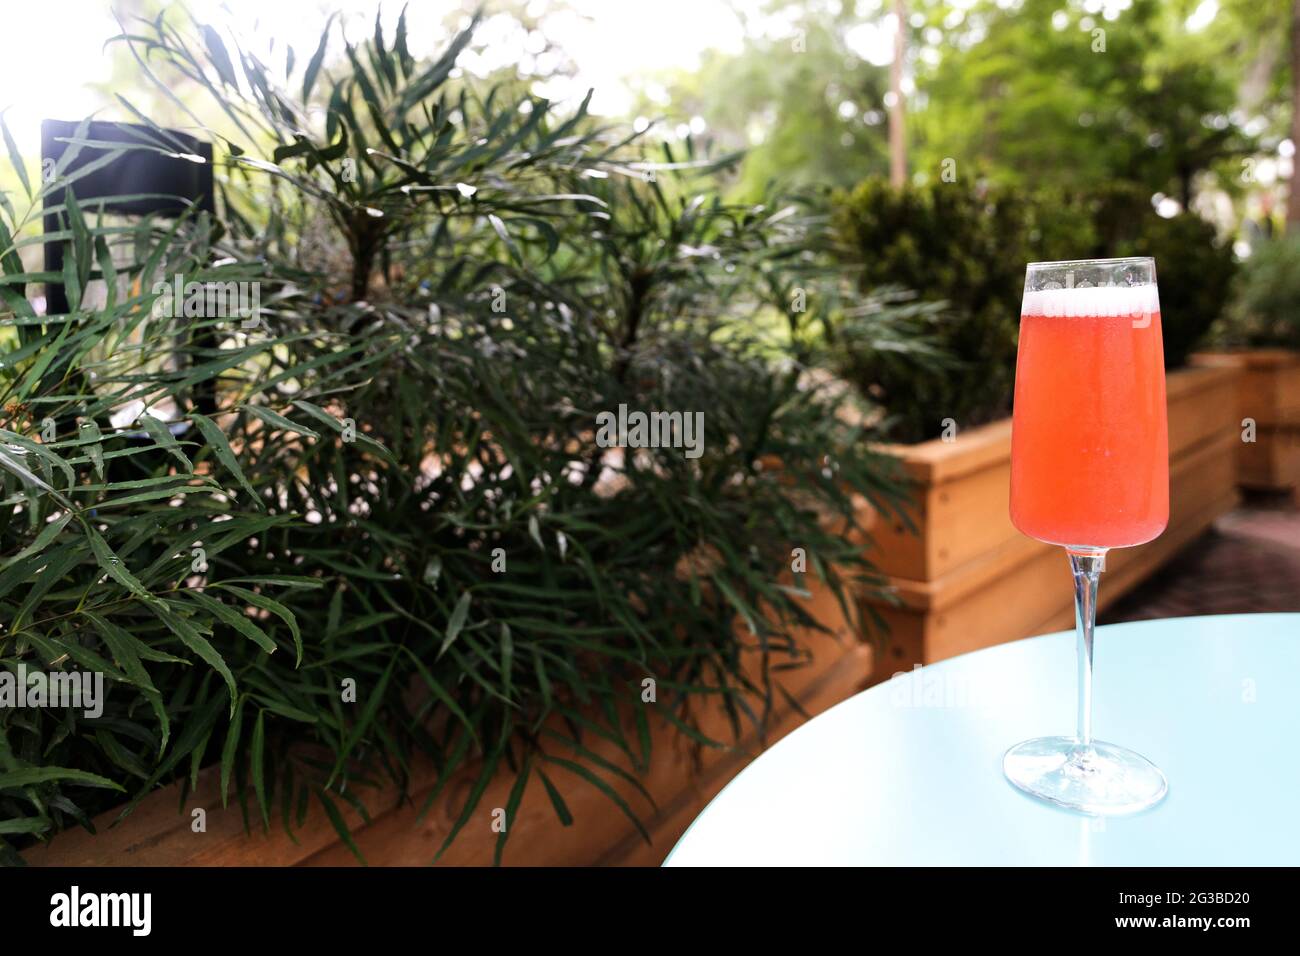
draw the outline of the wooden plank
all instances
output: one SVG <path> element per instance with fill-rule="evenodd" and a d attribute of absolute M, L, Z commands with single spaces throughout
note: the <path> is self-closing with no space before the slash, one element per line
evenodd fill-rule
<path fill-rule="evenodd" d="M 964 600 L 972 593 L 987 588 L 993 580 L 1015 574 L 1017 568 L 1034 560 L 1037 555 L 1060 550 L 1016 532 L 1016 536 L 986 553 L 978 560 L 967 563 L 947 574 L 928 580 L 890 578 L 888 584 L 903 606 L 924 611 L 938 611 Z M 1170 525 L 1175 525 L 1183 514 L 1192 514 L 1202 505 L 1226 492 L 1232 486 L 1234 438 L 1231 434 L 1222 434 L 1195 448 L 1170 465 L 1171 504 Z M 1005 486 L 996 496 L 1002 503 L 1001 510 L 1006 513 L 1009 489 Z M 1132 549 L 1116 549 L 1112 561 L 1124 561 L 1123 552 Z M 984 507 L 991 510 L 995 505 L 990 499 Z"/>
<path fill-rule="evenodd" d="M 1194 367 L 1182 369 L 1170 374 L 1167 381 L 1168 435 L 1171 463 L 1206 442 L 1230 434 L 1239 440 L 1240 434 L 1236 403 L 1241 375 L 1240 369 L 1230 367 Z"/>
<path fill-rule="evenodd" d="M 865 602 L 877 608 L 891 625 L 890 641 L 880 665 L 904 671 L 919 659 L 927 663 L 1035 633 L 1045 621 L 1057 621 L 1068 610 L 1072 621 L 1072 587 L 1061 549 L 1020 535 L 985 557 L 932 581 L 890 580 L 900 603 L 893 607 L 869 596 Z M 1112 550 L 1108 558 L 1106 601 L 1114 600 L 1202 530 L 1235 501 L 1234 436 L 1222 433 L 1171 464 L 1171 522 L 1162 536 L 1138 548 Z"/>
<path fill-rule="evenodd" d="M 1251 417 L 1260 425 L 1278 425 L 1300 422 L 1300 353 L 1284 350 L 1254 350 L 1234 353 L 1198 353 L 1191 358 L 1197 366 L 1220 368 L 1237 368 L 1243 373 L 1239 383 L 1239 417 Z"/>
<path fill-rule="evenodd" d="M 1300 425 L 1292 426 L 1261 426 L 1257 429 L 1254 442 L 1242 442 L 1238 453 L 1240 482 L 1243 487 L 1259 490 L 1283 490 L 1300 488 Z"/>
<path fill-rule="evenodd" d="M 180 807 L 178 784 L 166 787 L 147 796 L 130 816 L 114 826 L 118 811 L 110 811 L 95 818 L 97 836 L 78 829 L 58 834 L 48 844 L 24 851 L 25 860 L 35 866 L 180 866 L 184 865 L 241 866 L 258 865 L 289 866 L 337 841 L 337 836 L 320 805 L 313 803 L 303 826 L 295 830 L 296 845 L 278 825 L 278 809 L 270 832 L 245 833 L 243 816 L 237 805 L 221 807 L 218 767 L 211 767 L 200 773 L 199 786 Z M 362 798 L 372 813 L 382 813 L 396 805 L 398 794 L 392 787 L 364 791 Z M 192 828 L 192 810 L 203 809 L 206 814 L 206 832 L 195 833 Z M 336 801 L 351 826 L 361 825 L 361 817 L 343 801 Z"/>
<path fill-rule="evenodd" d="M 1004 511 L 985 512 L 986 502 L 1009 482 L 1010 444 L 1010 419 L 960 433 L 952 442 L 937 439 L 912 446 L 890 445 L 885 450 L 899 458 L 913 484 L 912 503 L 907 512 L 916 531 L 910 530 L 901 520 L 879 521 L 872 529 L 872 561 L 884 575 L 917 580 L 928 580 L 974 558 L 1016 534 Z"/>
<path fill-rule="evenodd" d="M 1300 489 L 1300 353 L 1283 350 L 1257 350 L 1237 353 L 1199 353 L 1192 360 L 1199 365 L 1218 368 L 1231 367 L 1241 370 L 1235 416 L 1235 426 L 1240 433 L 1242 421 L 1253 420 L 1256 431 L 1254 442 L 1242 441 L 1238 451 L 1239 481 L 1243 487 L 1261 490 L 1279 490 Z"/>
<path fill-rule="evenodd" d="M 913 445 L 892 444 L 881 446 L 881 450 L 900 459 L 909 475 L 924 485 L 932 485 L 952 480 L 989 466 L 1001 460 L 1010 441 L 1011 420 L 1008 418 L 967 430 L 960 430 L 951 441 L 935 439 Z"/>
<path fill-rule="evenodd" d="M 914 520 L 922 530 L 920 534 L 906 532 L 896 522 L 886 535 L 877 535 L 878 549 L 872 556 L 884 573 L 894 577 L 917 580 L 933 580 L 979 559 L 1020 535 L 1011 522 L 1006 504 L 1010 478 L 1010 444 L 1001 459 L 985 468 L 968 472 L 959 477 L 928 488 L 919 494 Z"/>
<path fill-rule="evenodd" d="M 913 446 L 887 446 L 899 459 L 915 484 L 909 514 L 920 534 L 911 531 L 899 520 L 883 521 L 868 513 L 863 524 L 872 523 L 873 561 L 885 576 L 912 581 L 933 581 L 973 562 L 984 562 L 1020 536 L 1009 519 L 1007 504 L 1010 475 L 1011 424 L 1009 419 L 958 435 L 954 441 L 933 440 Z M 1241 371 L 1235 366 L 1181 368 L 1167 376 L 1167 392 L 1170 463 L 1227 434 L 1240 436 L 1234 404 Z"/>

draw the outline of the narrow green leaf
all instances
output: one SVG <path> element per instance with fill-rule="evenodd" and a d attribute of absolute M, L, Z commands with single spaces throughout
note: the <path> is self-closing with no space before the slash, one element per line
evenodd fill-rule
<path fill-rule="evenodd" d="M 65 781 L 85 786 L 124 791 L 123 787 L 109 779 L 96 774 L 64 767 L 33 767 L 0 772 L 0 790 L 12 789 L 58 781 Z"/>
<path fill-rule="evenodd" d="M 494 849 L 493 866 L 500 865 L 505 844 L 510 832 L 510 828 L 515 824 L 517 810 L 520 805 L 531 774 L 533 756 L 530 754 L 524 758 L 522 765 L 517 774 L 506 803 L 503 828 L 498 835 Z"/>
<path fill-rule="evenodd" d="M 10 161 L 16 172 L 28 198 L 32 196 L 30 181 L 21 155 L 4 118 L 4 113 L 0 110 L 0 127 L 7 150 Z"/>
<path fill-rule="evenodd" d="M 302 663 L 303 645 L 301 633 L 295 616 L 292 611 L 277 601 L 264 595 L 225 581 L 208 585 L 209 589 L 221 589 L 236 595 L 252 605 L 272 613 L 281 618 L 290 630 L 296 652 L 295 667 Z"/>
<path fill-rule="evenodd" d="M 239 407 L 277 429 L 300 434 L 319 439 L 319 433 L 305 426 L 299 425 L 271 410 L 263 406 L 246 404 Z"/>
<path fill-rule="evenodd" d="M 459 599 L 449 619 L 444 638 L 435 659 L 439 660 L 456 639 L 464 626 L 468 613 L 471 601 L 471 595 L 470 591 L 465 591 Z"/>
<path fill-rule="evenodd" d="M 562 826 L 570 826 L 573 822 L 573 817 L 563 798 L 549 777 L 539 768 L 538 773 L 541 779 Z"/>
<path fill-rule="evenodd" d="M 511 629 L 506 622 L 502 621 L 500 626 L 502 659 L 501 670 L 503 685 L 503 695 L 508 699 L 511 693 L 514 649 Z"/>
<path fill-rule="evenodd" d="M 198 426 L 204 437 L 215 453 L 218 459 L 248 493 L 255 504 L 259 507 L 264 507 L 255 490 L 246 478 L 230 445 L 224 432 L 215 422 L 203 415 L 192 411 L 189 416 Z"/>
<path fill-rule="evenodd" d="M 100 568 L 134 595 L 151 604 L 155 603 L 154 597 L 128 569 L 98 532 L 90 524 L 83 522 L 83 527 L 94 555 Z"/>
<path fill-rule="evenodd" d="M 270 827 L 269 818 L 269 809 L 264 772 L 264 759 L 265 737 L 264 719 L 265 711 L 259 710 L 253 734 L 250 756 L 255 795 L 263 816 L 265 829 L 269 831 Z"/>
<path fill-rule="evenodd" d="M 72 517 L 71 513 L 65 513 L 53 521 L 46 523 L 32 543 L 16 554 L 0 562 L 0 568 L 7 568 L 29 556 L 43 552 L 58 536 L 66 526 Z"/>
<path fill-rule="evenodd" d="M 368 865 L 356 844 L 339 810 L 323 789 L 317 788 L 315 792 L 336 832 L 344 844 L 363 866 Z"/>
<path fill-rule="evenodd" d="M 384 702 L 384 696 L 397 659 L 395 653 L 390 659 L 388 665 L 375 686 L 366 692 L 366 700 L 361 713 L 348 730 L 346 737 L 338 752 L 334 767 L 326 786 L 329 786 L 342 770 L 352 752 L 374 722 L 380 707 Z"/>
<path fill-rule="evenodd" d="M 555 764 L 564 768 L 577 775 L 598 789 L 615 804 L 634 825 L 647 844 L 652 844 L 652 840 L 641 821 L 622 797 L 609 784 L 583 765 L 566 759 L 548 755 L 547 762 Z"/>
<path fill-rule="evenodd" d="M 302 91 L 302 100 L 305 106 L 309 100 L 317 78 L 323 64 L 334 19 L 337 14 L 332 14 L 327 20 L 318 45 L 305 70 Z"/>
<path fill-rule="evenodd" d="M 150 609 L 187 647 L 219 673 L 227 685 L 230 696 L 230 709 L 233 716 L 238 696 L 238 691 L 234 677 L 224 659 L 211 644 L 187 619 L 173 612 L 158 602 L 150 602 Z"/>
<path fill-rule="evenodd" d="M 204 24 L 200 29 L 209 54 L 209 58 L 217 72 L 222 84 L 237 88 L 238 84 L 233 65 L 228 52 L 220 35 L 212 26 Z"/>
<path fill-rule="evenodd" d="M 193 465 L 180 446 L 167 424 L 147 412 L 142 414 L 137 421 L 150 435 L 158 446 L 174 457 L 184 469 L 187 474 L 193 474 Z"/>
<path fill-rule="evenodd" d="M 231 718 L 223 747 L 220 768 L 220 783 L 223 807 L 228 806 L 229 784 L 234 765 L 241 733 L 243 713 L 247 695 L 241 695 Z"/>
<path fill-rule="evenodd" d="M 229 625 L 269 653 L 274 653 L 278 648 L 274 641 L 259 627 L 241 612 L 199 591 L 190 589 L 184 592 L 186 597 L 198 604 L 223 622 Z"/>
<path fill-rule="evenodd" d="M 470 791 L 465 798 L 460 814 L 434 857 L 434 863 L 438 860 L 471 818 L 481 798 L 484 791 L 495 775 L 502 753 L 498 750 L 494 750 L 484 758 L 482 769 Z"/>
<path fill-rule="evenodd" d="M 5 820 L 0 820 L 0 834 L 12 834 L 41 833 L 47 831 L 52 825 L 52 821 L 46 816 L 30 816 L 28 817 L 17 817 Z"/>

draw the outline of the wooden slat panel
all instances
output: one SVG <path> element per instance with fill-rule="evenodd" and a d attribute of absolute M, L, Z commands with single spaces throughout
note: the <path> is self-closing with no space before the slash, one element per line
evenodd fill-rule
<path fill-rule="evenodd" d="M 1242 442 L 1239 451 L 1239 463 L 1240 481 L 1244 487 L 1262 490 L 1277 490 L 1296 489 L 1300 484 L 1300 425 L 1278 427 L 1262 426 L 1257 429 L 1255 442 Z"/>
<path fill-rule="evenodd" d="M 890 607 L 871 599 L 891 626 L 890 648 L 881 664 L 894 670 L 905 670 L 919 660 L 926 663 L 1041 632 L 1045 622 L 1072 621 L 1072 587 L 1061 549 L 1020 536 L 978 560 L 933 581 L 891 580 L 902 606 Z M 1123 594 L 1235 504 L 1234 435 L 1223 433 L 1196 447 L 1171 464 L 1171 506 L 1169 527 L 1159 538 L 1141 547 L 1110 551 L 1103 595 L 1107 603 Z"/>
<path fill-rule="evenodd" d="M 1238 452 L 1239 480 L 1243 487 L 1264 490 L 1300 489 L 1300 353 L 1281 350 L 1258 350 L 1238 353 L 1203 353 L 1192 357 L 1197 365 L 1219 368 L 1229 367 L 1241 370 L 1234 425 L 1240 433 L 1242 420 L 1252 419 L 1256 426 L 1256 441 L 1241 442 Z"/>
<path fill-rule="evenodd" d="M 239 807 L 221 808 L 217 767 L 201 772 L 198 788 L 179 810 L 179 786 L 169 786 L 149 795 L 121 825 L 113 826 L 118 811 L 106 812 L 95 819 L 98 836 L 77 829 L 56 835 L 49 844 L 23 852 L 29 864 L 39 866 L 111 866 L 252 865 L 289 866 L 337 841 L 337 836 L 323 810 L 313 803 L 304 826 L 295 830 L 296 844 L 287 838 L 274 816 L 271 832 L 246 834 Z M 397 791 L 388 788 L 364 792 L 363 799 L 372 813 L 382 813 L 396 805 Z M 206 833 L 191 831 L 191 810 L 202 807 L 206 812 Z M 343 801 L 336 801 L 351 826 L 359 825 L 362 819 Z"/>
<path fill-rule="evenodd" d="M 964 432 L 950 442 L 937 439 L 911 446 L 891 445 L 883 449 L 898 458 L 913 484 L 913 502 L 907 512 L 920 534 L 908 529 L 902 521 L 878 521 L 872 531 L 873 542 L 872 559 L 883 575 L 924 581 L 943 573 L 984 552 L 1017 533 L 1008 520 L 983 520 L 967 511 L 971 506 L 980 507 L 983 498 L 1004 486 L 1009 477 L 1010 445 L 1010 420 L 1004 420 Z"/>
<path fill-rule="evenodd" d="M 1300 353 L 1283 350 L 1256 350 L 1236 353 L 1199 353 L 1191 358 L 1197 366 L 1219 368 L 1236 368 L 1243 372 L 1239 386 L 1239 417 L 1251 417 L 1260 425 L 1280 425 L 1300 421 Z"/>
<path fill-rule="evenodd" d="M 915 484 L 910 515 L 920 534 L 909 532 L 901 521 L 877 521 L 871 531 L 874 541 L 873 560 L 884 575 L 911 581 L 934 581 L 972 562 L 980 562 L 1020 536 L 1009 519 L 1007 504 L 1010 475 L 1011 422 L 1006 420 L 961 433 L 951 443 L 936 439 L 913 446 L 888 446 L 887 450 L 899 458 Z M 1174 462 L 1203 444 L 1229 434 L 1240 436 L 1234 402 L 1242 372 L 1236 366 L 1182 368 L 1170 374 L 1167 381 L 1170 462 Z"/>
<path fill-rule="evenodd" d="M 1236 402 L 1242 374 L 1240 368 L 1230 367 L 1194 367 L 1177 370 L 1168 376 L 1168 435 L 1171 463 L 1204 443 L 1230 434 L 1239 441 L 1240 433 Z"/>

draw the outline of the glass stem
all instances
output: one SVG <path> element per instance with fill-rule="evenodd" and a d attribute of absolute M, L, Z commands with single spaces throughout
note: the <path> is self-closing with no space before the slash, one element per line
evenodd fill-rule
<path fill-rule="evenodd" d="M 1077 737 L 1082 748 L 1090 748 L 1092 743 L 1092 701 L 1093 655 L 1097 596 L 1100 573 L 1104 570 L 1106 548 L 1071 547 L 1067 549 L 1074 578 L 1075 594 L 1076 628 L 1078 639 L 1079 678 L 1078 683 L 1078 726 Z"/>

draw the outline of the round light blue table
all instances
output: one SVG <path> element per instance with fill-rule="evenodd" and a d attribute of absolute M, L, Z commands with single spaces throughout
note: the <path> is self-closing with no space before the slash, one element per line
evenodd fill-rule
<path fill-rule="evenodd" d="M 785 737 L 743 770 L 706 808 L 679 842 L 664 865 L 1300 865 L 1300 613 L 1193 617 L 1099 627 L 1095 645 L 1094 726 L 1097 738 L 1130 747 L 1157 763 L 1168 779 L 1169 793 L 1158 806 L 1134 816 L 1089 818 L 1045 805 L 1018 791 L 1002 776 L 1001 759 L 1007 747 L 1033 736 L 1074 733 L 1076 702 L 1075 634 L 1063 633 L 1017 641 L 950 659 L 886 681 L 837 705 Z"/>

